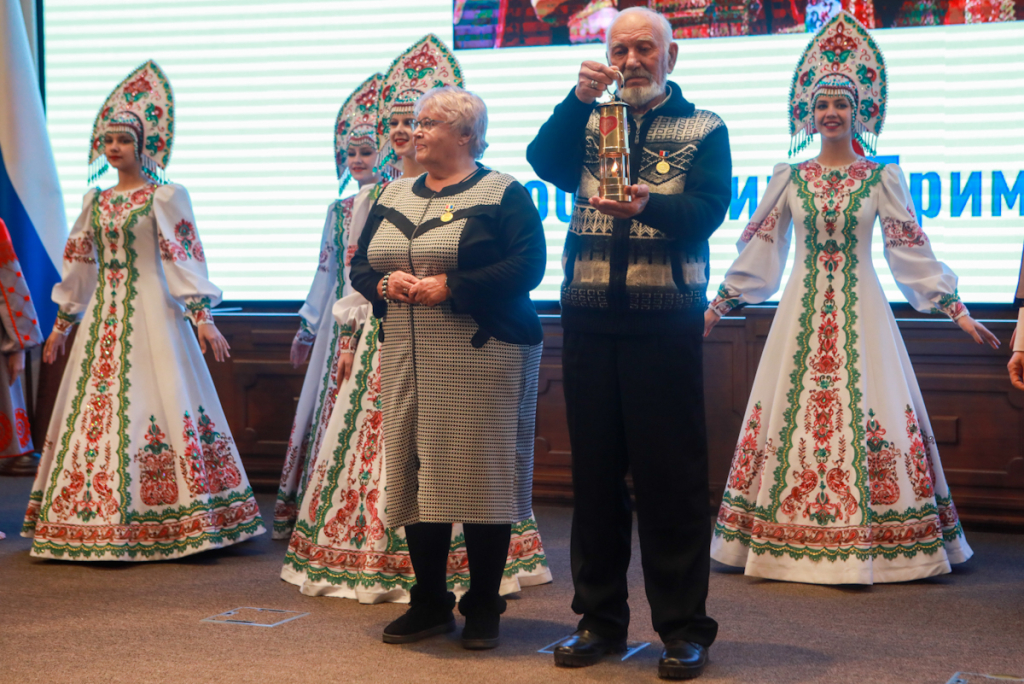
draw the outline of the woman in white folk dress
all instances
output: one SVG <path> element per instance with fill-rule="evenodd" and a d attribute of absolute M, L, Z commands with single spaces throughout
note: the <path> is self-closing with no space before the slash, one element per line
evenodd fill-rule
<path fill-rule="evenodd" d="M 209 348 L 218 362 L 228 356 L 228 344 L 213 322 L 211 310 L 222 294 L 210 281 L 188 194 L 181 185 L 163 184 L 163 172 L 170 157 L 174 130 L 174 101 L 169 81 L 156 63 L 149 61 L 137 68 L 112 91 L 96 119 L 92 139 L 89 182 L 95 181 L 110 164 L 118 170 L 118 185 L 105 191 L 89 190 L 66 245 L 62 281 L 54 287 L 53 298 L 59 306 L 58 321 L 44 348 L 44 361 L 51 363 L 64 352 L 66 336 L 74 324 L 80 324 L 58 393 L 22 533 L 33 539 L 32 556 L 73 560 L 156 560 L 174 558 L 233 544 L 266 531 L 202 355 Z"/>
<path fill-rule="evenodd" d="M 353 330 L 352 365 L 339 364 L 340 372 L 351 371 L 339 388 L 338 400 L 320 448 L 311 456 L 308 480 L 297 511 L 298 517 L 282 570 L 282 579 L 299 586 L 304 594 L 353 598 L 365 603 L 409 601 L 409 589 L 416 583 L 403 528 L 389 530 L 380 370 L 380 321 L 372 316 L 372 305 L 355 291 L 334 304 L 336 322 Z M 436 85 L 463 85 L 460 66 L 451 51 L 435 36 L 428 34 L 395 59 L 381 84 L 377 132 L 378 168 L 390 176 L 418 177 L 426 171 L 416 160 L 413 139 L 413 106 L 420 95 Z M 500 591 L 503 595 L 552 580 L 536 522 L 532 517 L 514 525 Z M 463 528 L 457 524 L 453 528 L 447 567 L 449 587 L 459 596 L 468 589 L 470 578 Z M 350 256 L 357 243 L 369 212 L 369 202 L 364 213 L 356 213 L 349 238 Z M 376 200 L 384 184 L 376 185 L 372 199 Z"/>
<path fill-rule="evenodd" d="M 844 12 L 831 19 L 813 39 L 798 64 L 791 91 L 791 129 L 796 153 L 820 131 L 822 147 L 818 157 L 796 165 L 777 164 L 765 195 L 737 246 L 740 251 L 706 313 L 706 331 L 737 305 L 763 302 L 779 289 L 791 240 L 796 243 L 793 273 L 783 293 L 756 376 L 715 529 L 711 557 L 754 576 L 818 584 L 901 582 L 950 572 L 950 564 L 964 562 L 971 556 L 945 479 L 918 383 L 887 299 L 872 264 L 871 238 L 876 218 L 881 222 L 885 256 L 899 289 L 916 310 L 944 312 L 978 342 L 998 346 L 995 336 L 971 317 L 957 295 L 957 276 L 937 258 L 918 222 L 901 168 L 871 161 L 854 153 L 854 139 L 871 154 L 885 119 L 886 69 L 878 47 L 856 19 Z"/>
<path fill-rule="evenodd" d="M 26 361 L 26 351 L 42 344 L 42 335 L 27 283 L 5 223 L 0 218 L 0 464 L 7 464 L 34 451 L 21 377 Z M 4 532 L 0 530 L 0 540 L 5 538 Z"/>
<path fill-rule="evenodd" d="M 308 481 L 308 465 L 321 446 L 336 401 L 339 379 L 348 378 L 358 333 L 352 326 L 335 321 L 331 312 L 335 303 L 353 291 L 348 281 L 349 239 L 355 225 L 361 227 L 379 189 L 376 184 L 381 175 L 375 171 L 378 156 L 376 143 L 377 105 L 381 77 L 379 73 L 368 78 L 353 91 L 341 107 L 335 125 L 335 161 L 340 185 L 339 194 L 343 192 L 349 180 L 355 180 L 358 186 L 357 194 L 332 202 L 329 207 L 321 241 L 319 264 L 306 300 L 299 312 L 300 326 L 291 346 L 291 363 L 297 368 L 308 359 L 309 363 L 300 395 L 288 445 L 275 506 L 273 538 L 289 539 L 297 518 L 298 503 Z"/>

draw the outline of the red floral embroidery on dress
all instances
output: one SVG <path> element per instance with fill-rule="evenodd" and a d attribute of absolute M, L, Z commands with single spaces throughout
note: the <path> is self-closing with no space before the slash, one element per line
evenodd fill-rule
<path fill-rule="evenodd" d="M 771 212 L 759 223 L 753 221 L 748 224 L 741 237 L 742 242 L 748 243 L 755 236 L 765 242 L 770 244 L 774 243 L 773 231 L 777 226 L 780 215 L 779 207 L 774 207 Z"/>
<path fill-rule="evenodd" d="M 325 273 L 329 273 L 329 266 L 332 255 L 334 251 L 333 245 L 326 243 L 320 251 L 319 256 L 318 271 Z"/>
<path fill-rule="evenodd" d="M 182 247 L 160 235 L 159 238 L 159 244 L 161 255 L 161 259 L 168 262 L 183 261 L 187 260 L 188 255 Z"/>
<path fill-rule="evenodd" d="M 380 468 L 373 476 L 374 465 L 380 461 L 383 442 L 383 417 L 380 408 L 381 381 L 379 367 L 373 371 L 368 383 L 366 399 L 369 403 L 366 417 L 361 424 L 355 448 L 356 457 L 349 460 L 347 476 L 347 489 L 341 496 L 344 504 L 324 529 L 325 535 L 339 543 L 349 543 L 358 548 L 383 538 L 386 528 L 380 519 L 377 504 L 379 493 Z"/>
<path fill-rule="evenodd" d="M 201 262 L 205 260 L 203 248 L 192 223 L 183 219 L 174 226 L 174 235 L 185 254 Z"/>
<path fill-rule="evenodd" d="M 861 159 L 843 170 L 833 169 L 828 171 L 814 160 L 805 161 L 797 167 L 822 205 L 821 212 L 826 231 L 830 237 L 835 233 L 842 208 L 847 205 L 852 191 L 860 181 L 867 179 L 878 166 L 876 163 Z"/>
<path fill-rule="evenodd" d="M 328 466 L 328 459 L 319 459 L 318 463 L 314 455 L 314 460 L 309 469 L 312 474 L 315 468 L 317 484 L 310 498 L 310 502 L 308 506 L 308 517 L 312 520 L 316 520 L 322 491 L 323 477 Z"/>
<path fill-rule="evenodd" d="M 94 242 L 90 233 L 78 238 L 69 238 L 65 246 L 63 259 L 68 262 L 86 263 L 91 264 L 96 263 Z"/>
<path fill-rule="evenodd" d="M 912 207 L 907 207 L 908 214 L 912 217 L 909 221 L 901 221 L 891 217 L 882 217 L 881 222 L 887 248 L 912 247 L 920 247 L 928 244 L 928 239 L 917 221 Z"/>
<path fill-rule="evenodd" d="M 866 425 L 867 462 L 870 491 L 870 503 L 880 505 L 893 505 L 899 500 L 900 492 L 896 470 L 896 464 L 901 455 L 897 448 L 884 439 L 886 431 L 877 421 L 873 410 L 869 410 L 869 419 Z"/>
<path fill-rule="evenodd" d="M 25 409 L 18 408 L 15 412 L 15 427 L 19 442 L 19 446 L 23 449 L 28 447 L 31 442 L 31 432 L 29 420 Z"/>
<path fill-rule="evenodd" d="M 744 432 L 735 450 L 728 481 L 728 488 L 748 494 L 755 478 L 760 474 L 766 460 L 766 451 L 771 450 L 770 439 L 765 449 L 757 449 L 757 438 L 760 432 L 762 423 L 762 403 L 758 401 L 752 409 Z"/>
<path fill-rule="evenodd" d="M 217 493 L 239 487 L 241 483 L 241 473 L 236 465 L 233 450 L 233 440 L 221 433 L 215 431 L 215 424 L 206 414 L 201 405 L 198 409 L 199 416 L 197 420 L 205 467 L 211 493 Z"/>
<path fill-rule="evenodd" d="M 910 448 L 904 459 L 908 475 L 917 500 L 933 499 L 935 495 L 933 470 L 931 460 L 925 445 L 926 439 L 922 433 L 913 410 L 908 404 L 905 410 L 907 435 L 910 442 Z"/>
<path fill-rule="evenodd" d="M 808 495 L 818 487 L 819 476 L 808 464 L 806 460 L 806 447 L 805 440 L 801 438 L 798 444 L 798 458 L 800 465 L 800 470 L 795 473 L 796 485 L 792 487 L 779 509 L 793 520 L 798 515 L 805 502 Z"/>
<path fill-rule="evenodd" d="M 852 178 L 858 180 L 866 180 L 874 170 L 878 168 L 879 164 L 866 159 L 862 159 L 847 167 L 847 174 Z"/>
<path fill-rule="evenodd" d="M 187 410 L 183 417 L 183 427 L 182 436 L 185 443 L 185 453 L 180 456 L 182 468 L 189 490 L 193 497 L 203 494 L 208 494 L 210 489 L 203 457 L 203 451 L 199 441 L 193 420 Z"/>
<path fill-rule="evenodd" d="M 178 490 L 175 466 L 177 455 L 171 446 L 162 441 L 166 435 L 161 431 L 154 417 L 150 416 L 151 423 L 144 437 L 148 443 L 137 452 L 135 459 L 140 465 L 140 492 L 143 503 L 149 506 L 160 506 L 176 504 L 178 500 Z"/>

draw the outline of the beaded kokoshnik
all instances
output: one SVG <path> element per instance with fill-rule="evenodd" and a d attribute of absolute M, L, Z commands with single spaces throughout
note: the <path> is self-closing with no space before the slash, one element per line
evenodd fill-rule
<path fill-rule="evenodd" d="M 347 167 L 347 152 L 349 147 L 366 145 L 378 149 L 376 134 L 379 95 L 382 78 L 381 73 L 374 73 L 357 87 L 349 96 L 340 108 L 335 125 L 334 147 L 337 175 L 339 182 L 339 196 L 343 191 L 352 176 Z"/>
<path fill-rule="evenodd" d="M 168 77 L 154 60 L 148 60 L 134 70 L 113 89 L 95 118 L 91 137 L 87 182 L 92 186 L 109 167 L 104 150 L 104 135 L 109 132 L 128 133 L 135 142 L 135 152 L 141 163 L 143 173 L 156 183 L 167 183 L 165 170 L 170 158 L 174 139 L 174 96 Z"/>
<path fill-rule="evenodd" d="M 450 86 L 465 87 L 460 64 L 450 49 L 435 34 L 427 34 L 398 56 L 391 64 L 382 81 L 377 110 L 378 115 L 377 134 L 378 164 L 375 170 L 390 177 L 397 175 L 398 158 L 389 141 L 389 119 L 394 113 L 411 114 L 418 99 L 431 88 Z"/>
<path fill-rule="evenodd" d="M 793 156 L 808 146 L 817 131 L 814 122 L 814 108 L 817 98 L 823 95 L 845 97 L 850 101 L 852 108 L 853 135 L 869 156 L 877 153 L 877 140 L 885 122 L 887 93 L 887 75 L 883 56 L 877 44 L 864 27 L 852 14 L 842 11 L 822 26 L 806 48 L 797 65 L 791 84 L 789 102 L 789 122 L 792 139 L 789 154 Z"/>

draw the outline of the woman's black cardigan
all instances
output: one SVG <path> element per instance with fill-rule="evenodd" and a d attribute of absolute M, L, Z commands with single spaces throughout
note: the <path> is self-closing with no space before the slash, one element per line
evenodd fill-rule
<path fill-rule="evenodd" d="M 451 292 L 450 303 L 454 314 L 470 314 L 479 327 L 472 346 L 480 347 L 491 337 L 507 343 L 529 345 L 541 343 L 543 335 L 539 319 L 529 293 L 540 284 L 546 269 L 547 255 L 542 222 L 530 195 L 520 183 L 513 181 L 505 191 L 500 204 L 465 208 L 454 212 L 454 218 L 467 218 L 458 246 L 458 268 L 447 273 L 447 285 Z M 419 226 L 398 224 L 403 222 L 388 195 L 399 188 L 393 185 L 385 189 L 372 207 L 351 263 L 350 277 L 353 287 L 371 302 L 375 317 L 384 318 L 388 304 L 377 293 L 378 282 L 386 274 L 375 271 L 367 260 L 368 248 L 384 218 L 395 218 L 394 224 L 409 235 L 419 235 L 443 223 L 438 219 L 427 221 Z M 416 179 L 410 191 L 423 198 L 440 198 L 458 194 L 470 188 L 492 171 L 485 170 L 462 182 L 434 192 L 425 185 L 425 174 Z"/>

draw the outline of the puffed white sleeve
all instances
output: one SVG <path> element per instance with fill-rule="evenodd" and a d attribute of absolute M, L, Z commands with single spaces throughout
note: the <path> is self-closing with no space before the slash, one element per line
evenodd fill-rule
<path fill-rule="evenodd" d="M 741 304 L 757 304 L 766 300 L 778 291 L 786 264 L 792 233 L 792 215 L 788 203 L 788 189 L 791 181 L 792 167 L 782 162 L 774 167 L 773 174 L 763 197 L 737 244 L 739 255 L 727 271 L 714 299 L 708 304 L 718 315 L 725 315 Z"/>
<path fill-rule="evenodd" d="M 928 238 L 917 221 L 914 206 L 902 171 L 896 164 L 888 164 L 882 171 L 882 191 L 880 196 L 878 213 L 884 242 L 884 255 L 899 289 L 914 309 L 923 312 L 942 312 L 955 320 L 969 313 L 957 294 L 958 277 L 948 266 L 936 258 Z"/>
<path fill-rule="evenodd" d="M 98 258 L 92 223 L 92 213 L 99 193 L 98 189 L 92 189 L 84 195 L 82 212 L 73 225 L 65 247 L 62 265 L 62 280 L 52 288 L 52 301 L 59 306 L 54 329 L 63 334 L 68 334 L 72 326 L 80 321 L 97 286 L 98 278 Z"/>
<path fill-rule="evenodd" d="M 153 204 L 163 269 L 171 297 L 184 307 L 186 317 L 196 326 L 214 322 L 210 309 L 222 301 L 222 291 L 209 280 L 206 258 L 196 227 L 196 223 L 188 193 L 184 187 L 176 184 L 169 184 L 158 187 L 154 194 Z"/>
<path fill-rule="evenodd" d="M 299 310 L 300 326 L 295 339 L 303 344 L 311 345 L 314 341 L 323 317 L 328 314 L 326 310 L 332 291 L 336 286 L 338 278 L 338 253 L 339 245 L 344 245 L 343 216 L 340 206 L 341 202 L 335 201 L 329 206 L 320 245 L 318 266 L 311 287 L 303 305 Z M 336 234 L 340 239 L 335 240 Z"/>

